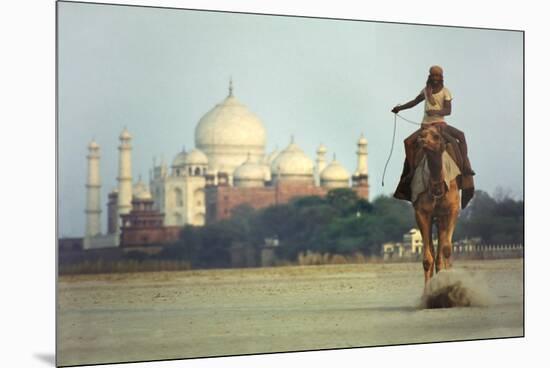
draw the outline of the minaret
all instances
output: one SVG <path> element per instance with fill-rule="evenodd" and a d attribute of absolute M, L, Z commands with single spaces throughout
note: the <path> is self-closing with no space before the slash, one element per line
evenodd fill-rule
<path fill-rule="evenodd" d="M 132 191 L 132 179 L 131 156 L 131 136 L 125 127 L 119 138 L 120 139 L 119 152 L 119 173 L 117 178 L 118 182 L 118 216 L 129 213 L 131 211 Z M 117 222 L 117 233 L 119 232 L 120 226 L 120 216 Z"/>
<path fill-rule="evenodd" d="M 368 167 L 367 160 L 368 156 L 367 151 L 367 141 L 362 132 L 357 144 L 358 148 L 356 152 L 357 156 L 357 168 L 353 176 L 353 186 L 368 186 Z"/>
<path fill-rule="evenodd" d="M 87 156 L 88 164 L 88 173 L 86 186 L 87 200 L 85 214 L 86 212 L 86 233 L 85 235 L 87 238 L 99 235 L 101 231 L 100 216 L 101 212 L 100 203 L 100 191 L 101 185 L 100 181 L 99 162 L 100 157 L 99 146 L 93 139 L 88 146 L 89 152 Z"/>
<path fill-rule="evenodd" d="M 362 175 L 368 175 L 367 156 L 367 141 L 362 132 L 361 136 L 357 144 L 358 148 L 357 153 L 358 162 L 357 160 L 357 172 Z"/>
<path fill-rule="evenodd" d="M 114 187 L 108 195 L 108 200 L 107 207 L 108 211 L 107 222 L 107 234 L 116 234 L 118 227 L 118 217 L 117 213 L 118 209 L 118 189 Z"/>
<path fill-rule="evenodd" d="M 316 170 L 315 177 L 316 185 L 319 186 L 320 184 L 320 176 L 326 165 L 325 155 L 327 151 L 326 147 L 321 143 L 316 152 L 317 153 L 316 164 Z"/>
<path fill-rule="evenodd" d="M 168 168 L 165 158 L 164 160 L 164 156 L 161 156 L 160 171 L 160 175 L 163 179 L 167 176 L 168 172 Z"/>

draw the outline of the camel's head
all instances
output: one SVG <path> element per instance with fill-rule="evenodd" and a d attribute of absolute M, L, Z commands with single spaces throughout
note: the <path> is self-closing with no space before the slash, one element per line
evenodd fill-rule
<path fill-rule="evenodd" d="M 418 138 L 418 142 L 420 147 L 427 150 L 434 152 L 440 152 L 442 153 L 445 149 L 445 145 L 444 140 L 438 128 L 434 126 L 429 126 L 423 128 Z"/>

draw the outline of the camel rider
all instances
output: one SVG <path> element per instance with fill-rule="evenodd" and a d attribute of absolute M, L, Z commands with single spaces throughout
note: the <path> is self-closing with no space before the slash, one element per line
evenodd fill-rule
<path fill-rule="evenodd" d="M 425 101 L 422 126 L 433 125 L 440 127 L 444 136 L 449 136 L 458 141 L 458 146 L 462 159 L 463 164 L 462 171 L 462 175 L 476 175 L 471 168 L 467 153 L 467 144 L 463 132 L 447 124 L 444 117 L 451 114 L 451 104 L 452 96 L 450 91 L 443 85 L 443 69 L 439 66 L 432 66 L 429 70 L 429 76 L 426 85 L 416 98 L 402 105 L 398 105 L 391 110 L 394 113 L 411 108 L 423 101 Z M 396 191 L 394 196 L 399 199 L 410 200 L 410 195 L 407 190 L 403 190 L 403 188 L 409 186 L 414 174 L 415 164 L 415 149 L 417 139 L 422 129 L 422 127 L 404 140 L 406 159 L 403 173 L 401 178 L 401 182 Z"/>

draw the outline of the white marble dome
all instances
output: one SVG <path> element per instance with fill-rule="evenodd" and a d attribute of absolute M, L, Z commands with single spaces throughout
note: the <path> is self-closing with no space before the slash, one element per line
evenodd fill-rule
<path fill-rule="evenodd" d="M 172 167 L 180 167 L 184 166 L 187 154 L 185 151 L 180 151 L 182 152 L 178 153 L 172 162 Z"/>
<path fill-rule="evenodd" d="M 207 165 L 208 163 L 208 157 L 201 150 L 194 148 L 196 149 L 194 149 L 188 153 L 186 155 L 184 162 L 185 165 Z"/>
<path fill-rule="evenodd" d="M 253 160 L 260 161 L 265 156 L 266 130 L 261 120 L 244 105 L 237 100 L 230 86 L 230 92 L 228 97 L 205 114 L 200 120 L 195 129 L 195 146 L 204 152 L 208 158 L 209 168 L 222 172 L 232 173 L 235 169 L 245 161 L 249 152 Z"/>
<path fill-rule="evenodd" d="M 138 182 L 133 186 L 132 190 L 134 199 L 144 200 L 148 200 L 153 198 L 150 192 L 148 187 L 145 184 L 140 178 Z"/>
<path fill-rule="evenodd" d="M 134 197 L 135 198 L 139 200 L 152 200 L 152 196 L 148 188 L 146 188 L 146 189 L 135 194 Z"/>
<path fill-rule="evenodd" d="M 292 140 L 288 147 L 283 150 L 273 161 L 271 164 L 271 169 L 272 177 L 278 180 L 288 180 L 313 181 L 314 164 L 312 160 L 307 156 L 297 144 Z"/>
<path fill-rule="evenodd" d="M 255 162 L 249 157 L 246 162 L 239 166 L 233 173 L 234 185 L 238 187 L 253 187 L 264 186 L 266 167 L 268 167 L 264 164 Z"/>
<path fill-rule="evenodd" d="M 350 175 L 348 171 L 334 158 L 331 163 L 325 167 L 320 176 L 321 185 L 327 187 L 335 188 L 338 187 L 348 187 Z"/>

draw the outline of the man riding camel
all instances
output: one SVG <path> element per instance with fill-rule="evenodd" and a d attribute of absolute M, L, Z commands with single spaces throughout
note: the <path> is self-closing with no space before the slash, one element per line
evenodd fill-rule
<path fill-rule="evenodd" d="M 443 69 L 439 66 L 432 66 L 429 70 L 429 76 L 426 85 L 416 98 L 402 105 L 395 106 L 391 111 L 397 114 L 399 111 L 411 108 L 419 104 L 420 102 L 425 101 L 424 110 L 424 114 L 421 128 L 404 140 L 406 158 L 400 182 L 395 192 L 394 197 L 398 199 L 411 200 L 411 191 L 410 187 L 411 183 L 417 163 L 416 151 L 416 145 L 418 137 L 423 128 L 430 125 L 439 127 L 442 134 L 454 147 L 457 152 L 461 157 L 457 158 L 463 177 L 470 177 L 476 174 L 471 168 L 467 153 L 467 144 L 463 132 L 451 126 L 445 121 L 445 117 L 451 114 L 451 104 L 452 96 L 450 91 L 443 85 Z"/>

